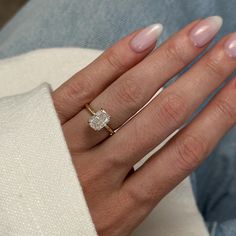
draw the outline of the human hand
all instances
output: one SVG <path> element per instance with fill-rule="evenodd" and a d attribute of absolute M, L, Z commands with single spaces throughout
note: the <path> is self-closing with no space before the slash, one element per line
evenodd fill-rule
<path fill-rule="evenodd" d="M 158 36 L 161 30 L 160 24 L 145 29 L 140 34 L 140 30 L 128 35 L 106 51 L 94 61 L 75 75 L 53 93 L 54 103 L 60 119 L 66 140 L 73 159 L 74 165 L 81 183 L 89 209 L 99 235 L 120 236 L 128 235 L 134 230 L 166 194 L 170 191 L 197 167 L 209 154 L 224 134 L 236 123 L 236 80 L 234 79 L 221 90 L 208 105 L 189 125 L 185 127 L 166 144 L 163 148 L 156 153 L 137 171 L 133 171 L 133 166 L 152 149 L 159 144 L 174 131 L 183 125 L 193 112 L 207 97 L 216 88 L 232 73 L 236 65 L 236 34 L 228 35 L 222 39 L 211 49 L 188 71 L 175 82 L 165 89 L 133 118 L 123 125 L 132 116 L 143 107 L 164 84 L 186 66 L 200 53 L 206 48 L 221 26 L 220 18 L 213 17 L 202 20 L 198 20 L 188 25 L 171 37 L 157 49 L 153 50 Z M 121 128 L 111 137 L 105 128 L 96 133 L 89 125 L 87 120 L 92 116 L 85 108 L 85 104 L 89 104 L 96 111 L 102 108 L 111 115 L 110 126 L 114 129 Z"/>

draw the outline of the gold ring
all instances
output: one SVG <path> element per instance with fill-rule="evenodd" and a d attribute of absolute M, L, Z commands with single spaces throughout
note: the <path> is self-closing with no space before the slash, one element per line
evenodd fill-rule
<path fill-rule="evenodd" d="M 87 110 L 91 113 L 92 116 L 90 117 L 88 122 L 90 127 L 94 130 L 96 131 L 100 131 L 101 129 L 105 128 L 110 134 L 111 135 L 115 134 L 115 131 L 107 124 L 109 123 L 111 118 L 109 114 L 103 109 L 101 108 L 100 110 L 96 111 L 94 111 L 92 107 L 88 104 L 85 105 L 85 106 Z"/>

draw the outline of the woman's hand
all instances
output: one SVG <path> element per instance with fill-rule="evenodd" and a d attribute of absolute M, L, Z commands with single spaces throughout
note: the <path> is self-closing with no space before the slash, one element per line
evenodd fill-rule
<path fill-rule="evenodd" d="M 234 79 L 221 90 L 208 105 L 189 125 L 185 127 L 176 135 L 160 150 L 151 157 L 141 168 L 134 172 L 133 167 L 137 162 L 175 130 L 183 125 L 193 112 L 207 97 L 216 88 L 232 73 L 236 65 L 236 34 L 228 35 L 222 39 L 211 49 L 189 70 L 156 97 L 133 118 L 123 125 L 132 116 L 143 107 L 164 84 L 186 66 L 200 53 L 206 48 L 221 26 L 221 21 L 219 17 L 213 17 L 203 20 L 197 20 L 175 34 L 158 48 L 154 50 L 157 37 L 160 33 L 161 25 L 154 25 L 142 31 L 137 31 L 124 38 L 107 50 L 93 62 L 74 76 L 54 92 L 53 98 L 73 160 L 79 178 L 94 222 L 99 235 L 119 236 L 129 235 L 136 226 L 145 218 L 161 199 L 198 166 L 209 154 L 223 135 L 236 123 L 236 80 Z M 88 119 L 92 116 L 85 108 L 85 104 L 89 104 L 96 111 L 102 108 L 111 115 L 110 126 L 114 129 L 121 127 L 114 136 L 110 136 L 106 129 L 96 132 L 89 126 Z"/>

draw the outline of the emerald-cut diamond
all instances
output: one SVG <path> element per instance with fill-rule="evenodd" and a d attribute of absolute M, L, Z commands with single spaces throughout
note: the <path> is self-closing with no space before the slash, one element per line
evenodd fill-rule
<path fill-rule="evenodd" d="M 92 128 L 96 131 L 98 131 L 105 127 L 109 122 L 110 121 L 110 117 L 106 111 L 102 109 L 98 111 L 89 119 L 89 124 L 91 128 Z"/>

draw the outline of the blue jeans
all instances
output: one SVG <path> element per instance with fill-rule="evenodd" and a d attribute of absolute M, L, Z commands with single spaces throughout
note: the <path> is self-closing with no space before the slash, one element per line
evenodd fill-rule
<path fill-rule="evenodd" d="M 179 1 L 173 0 L 95 0 L 31 0 L 0 32 L 0 58 L 10 57 L 36 49 L 54 47 L 69 47 L 74 46 L 100 49 L 104 49 L 114 43 L 120 38 L 135 29 L 156 22 L 162 22 L 166 28 L 161 40 L 165 40 L 169 35 L 194 19 L 211 15 L 220 15 L 224 17 L 224 25 L 223 29 L 216 39 L 223 35 L 236 29 L 236 18 L 234 22 L 236 6 L 235 0 L 183 0 Z M 197 203 L 200 210 L 212 235 L 217 236 L 236 236 L 236 128 L 234 128 L 224 137 L 203 165 L 191 176 Z M 204 107 L 204 104 L 199 107 L 198 112 Z"/>

